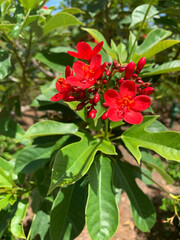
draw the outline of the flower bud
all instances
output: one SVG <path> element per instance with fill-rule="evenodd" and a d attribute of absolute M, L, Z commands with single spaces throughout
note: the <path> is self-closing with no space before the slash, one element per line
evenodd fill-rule
<path fill-rule="evenodd" d="M 89 113 L 89 117 L 92 119 L 94 119 L 96 116 L 96 112 L 98 112 L 94 109 L 91 109 Z"/>
<path fill-rule="evenodd" d="M 117 82 L 120 84 L 125 81 L 124 78 L 122 78 Z"/>
<path fill-rule="evenodd" d="M 117 64 L 117 62 L 118 61 L 114 60 L 113 64 L 116 68 Z"/>
<path fill-rule="evenodd" d="M 71 102 L 76 100 L 76 98 L 75 97 L 70 95 L 71 96 L 67 96 L 64 100 L 67 102 Z"/>
<path fill-rule="evenodd" d="M 99 97 L 99 93 L 96 93 L 94 96 L 94 103 L 97 104 L 100 98 Z"/>
<path fill-rule="evenodd" d="M 120 67 L 119 70 L 120 73 L 124 71 L 125 69 L 125 67 Z"/>
<path fill-rule="evenodd" d="M 135 68 L 135 64 L 133 61 L 128 64 L 127 65 L 125 69 L 125 74 L 124 78 L 127 79 L 128 79 L 133 75 Z"/>
<path fill-rule="evenodd" d="M 143 68 L 146 63 L 146 59 L 147 58 L 143 57 L 138 61 L 136 72 L 138 74 Z"/>
<path fill-rule="evenodd" d="M 112 73 L 108 70 L 106 72 L 107 77 L 108 76 Z"/>
<path fill-rule="evenodd" d="M 76 108 L 77 111 L 79 111 L 83 109 L 83 107 L 87 104 L 84 102 L 82 102 L 78 104 Z"/>
<path fill-rule="evenodd" d="M 141 95 L 150 95 L 154 92 L 154 88 L 151 87 L 147 87 L 141 91 L 140 94 Z"/>
<path fill-rule="evenodd" d="M 108 108 L 109 107 L 106 102 L 104 103 L 103 104 L 104 108 Z"/>
<path fill-rule="evenodd" d="M 139 76 L 137 74 L 133 74 L 132 76 L 133 78 L 137 78 Z"/>
<path fill-rule="evenodd" d="M 71 74 L 71 69 L 69 65 L 67 65 L 65 71 L 65 76 L 66 78 L 70 76 Z"/>
<path fill-rule="evenodd" d="M 105 79 L 103 79 L 102 83 L 105 84 L 107 83 L 107 80 Z"/>
<path fill-rule="evenodd" d="M 108 117 L 108 113 L 106 112 L 102 115 L 101 120 L 103 121 L 107 119 Z"/>

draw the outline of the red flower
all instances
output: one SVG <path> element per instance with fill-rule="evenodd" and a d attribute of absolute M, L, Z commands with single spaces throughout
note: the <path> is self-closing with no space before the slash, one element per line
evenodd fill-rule
<path fill-rule="evenodd" d="M 101 49 L 103 44 L 103 42 L 98 43 L 93 49 L 90 46 L 90 45 L 84 42 L 79 42 L 77 45 L 77 50 L 78 52 L 67 51 L 68 54 L 72 56 L 77 58 L 82 59 L 88 60 L 89 64 L 91 60 L 91 59 L 98 54 L 98 53 Z"/>
<path fill-rule="evenodd" d="M 51 97 L 51 101 L 57 101 L 62 100 L 60 99 L 66 100 L 66 99 L 71 91 L 72 89 L 71 85 L 68 83 L 67 82 L 64 78 L 59 78 L 56 83 L 56 89 L 57 89 L 59 93 L 58 93 Z M 65 72 L 65 76 L 66 78 L 71 75 L 72 75 L 72 73 L 70 67 L 71 66 L 67 66 Z"/>
<path fill-rule="evenodd" d="M 141 113 L 139 112 L 146 109 L 150 106 L 151 102 L 150 97 L 144 95 L 136 96 L 137 89 L 136 88 L 136 84 L 129 80 L 125 80 L 121 85 L 119 91 L 119 93 L 112 89 L 106 91 L 104 95 L 105 100 L 108 106 L 110 107 L 107 112 L 108 116 L 109 119 L 113 121 L 119 121 L 123 119 L 127 122 L 131 124 L 138 124 L 142 122 L 143 118 Z"/>
<path fill-rule="evenodd" d="M 90 65 L 83 63 L 85 62 L 80 61 L 76 61 L 73 65 L 73 71 L 75 72 L 76 76 L 70 76 L 67 78 L 67 82 L 72 85 L 78 87 L 82 88 L 80 89 L 85 89 L 90 87 L 95 84 L 96 80 L 101 76 L 103 72 L 103 68 L 101 66 L 101 54 L 100 56 L 99 54 L 92 58 Z"/>

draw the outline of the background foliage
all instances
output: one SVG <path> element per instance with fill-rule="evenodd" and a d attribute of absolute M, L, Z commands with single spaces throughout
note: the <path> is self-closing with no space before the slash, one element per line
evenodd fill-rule
<path fill-rule="evenodd" d="M 156 114 L 160 114 L 163 121 L 174 100 L 178 105 L 180 98 L 179 72 L 180 68 L 180 34 L 179 30 L 180 22 L 180 4 L 178 0 L 166 1 L 151 1 L 111 0 L 94 1 L 90 0 L 77 1 L 69 0 L 61 2 L 57 8 L 58 13 L 54 14 L 55 7 L 43 8 L 47 0 L 5 0 L 0 0 L 0 7 L 0 122 L 0 238 L 5 240 L 22 238 L 34 240 L 38 234 L 41 240 L 73 239 L 81 233 L 85 223 L 85 214 L 88 231 L 92 239 L 110 239 L 114 234 L 117 228 L 119 219 L 117 205 L 120 199 L 122 189 L 126 192 L 130 200 L 132 215 L 136 226 L 142 231 L 150 231 L 156 220 L 156 214 L 153 204 L 136 183 L 135 179 L 139 178 L 148 185 L 152 184 L 151 173 L 153 169 L 159 172 L 168 184 L 172 184 L 177 175 L 174 171 L 173 164 L 168 167 L 170 175 L 166 172 L 160 159 L 154 159 L 147 149 L 155 151 L 166 159 L 180 161 L 179 133 L 166 132 L 167 128 L 152 116 L 146 116 L 142 124 L 131 127 L 124 125 L 129 129 L 122 134 L 122 122 L 111 123 L 111 132 L 117 137 L 123 134 L 121 139 L 115 140 L 113 146 L 108 139 L 94 138 L 91 133 L 102 132 L 102 123 L 98 119 L 102 113 L 99 105 L 100 115 L 93 120 L 86 120 L 86 112 L 80 111 L 76 115 L 74 102 L 68 105 L 61 101 L 55 103 L 50 101 L 50 97 L 56 93 L 55 84 L 57 78 L 63 76 L 66 65 L 72 66 L 75 59 L 68 55 L 67 50 L 75 51 L 75 47 L 78 41 L 87 41 L 91 46 L 95 46 L 95 42 L 105 41 L 101 53 L 103 61 L 111 62 L 116 59 L 123 65 L 132 60 L 136 63 L 144 55 L 148 61 L 140 76 L 153 84 L 156 90 L 153 96 L 153 110 Z M 121 153 L 116 147 L 120 144 L 127 148 L 137 161 L 142 163 L 137 167 L 123 161 L 117 161 L 116 154 L 121 159 Z M 36 117 L 33 126 L 23 126 L 21 119 L 24 105 L 30 107 Z M 22 223 L 30 205 L 34 215 L 30 229 L 24 229 Z M 43 112 L 43 122 L 39 117 L 37 110 Z M 174 196 L 173 204 L 177 204 L 179 199 Z M 150 9 L 145 19 L 145 15 L 149 5 Z M 172 139 L 171 145 L 168 139 Z M 92 131 L 88 130 L 87 124 Z"/>

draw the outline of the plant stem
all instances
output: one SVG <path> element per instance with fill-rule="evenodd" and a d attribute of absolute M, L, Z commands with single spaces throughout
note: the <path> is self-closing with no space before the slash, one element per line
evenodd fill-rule
<path fill-rule="evenodd" d="M 139 36 L 141 32 L 142 28 L 147 16 L 153 2 L 153 0 L 151 0 L 145 14 L 142 22 L 140 26 L 134 42 L 129 55 L 128 58 L 127 62 L 129 62 L 131 58 L 131 56 L 133 52 L 134 48 L 138 38 L 139 38 Z"/>
<path fill-rule="evenodd" d="M 107 118 L 105 121 L 105 137 L 106 139 L 109 131 L 109 120 Z"/>

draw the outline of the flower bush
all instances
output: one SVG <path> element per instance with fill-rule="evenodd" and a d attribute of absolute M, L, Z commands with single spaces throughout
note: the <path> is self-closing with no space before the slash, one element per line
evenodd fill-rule
<path fill-rule="evenodd" d="M 13 147 L 7 149 L 7 144 L 1 144 L 2 149 L 9 150 L 10 154 L 1 154 L 0 161 L 0 238 L 8 240 L 13 238 L 20 239 L 35 240 L 38 236 L 41 240 L 74 239 L 80 234 L 85 225 L 92 240 L 111 239 L 117 230 L 119 223 L 119 214 L 118 205 L 120 201 L 122 191 L 126 192 L 129 199 L 133 219 L 136 226 L 143 232 L 149 232 L 156 221 L 156 212 L 152 202 L 136 182 L 137 178 L 148 185 L 155 184 L 173 200 L 175 212 L 173 216 L 179 218 L 178 207 L 180 198 L 178 194 L 171 193 L 152 178 L 152 171 L 156 170 L 164 179 L 167 184 L 172 184 L 173 180 L 162 163 L 162 158 L 178 162 L 180 161 L 180 132 L 170 131 L 158 120 L 158 116 L 154 114 L 151 105 L 159 88 L 153 76 L 159 76 L 163 79 L 165 74 L 172 73 L 176 74 L 180 67 L 180 61 L 177 52 L 170 51 L 169 59 L 155 65 L 155 55 L 179 44 L 179 40 L 175 40 L 175 32 L 170 40 L 171 31 L 158 27 L 151 29 L 150 24 L 147 32 L 143 30 L 147 20 L 158 15 L 161 21 L 162 16 L 158 9 L 150 3 L 137 6 L 132 13 L 131 32 L 123 39 L 118 32 L 114 40 L 109 38 L 111 34 L 109 26 L 105 24 L 101 32 L 89 26 L 91 20 L 87 19 L 87 26 L 79 29 L 84 12 L 77 8 L 66 8 L 55 14 L 51 14 L 54 8 L 43 7 L 47 0 L 23 0 L 15 1 L 0 1 L 1 7 L 1 14 L 0 31 L 2 32 L 0 58 L 1 69 L 0 78 L 2 85 L 0 89 L 1 99 L 0 125 L 1 141 L 7 138 L 9 142 L 13 143 Z M 35 122 L 26 129 L 22 129 L 21 108 L 24 104 L 35 111 Z M 118 11 L 119 7 L 113 8 L 108 4 L 106 8 L 106 24 L 113 20 L 116 16 L 111 10 Z M 90 10 L 95 5 L 94 15 L 104 14 L 103 7 L 106 1 L 102 1 L 102 6 L 92 4 Z M 30 210 L 33 216 L 27 230 L 22 223 L 26 215 Z M 79 41 L 77 35 L 82 32 L 86 39 L 94 40 L 91 42 Z M 129 161 L 122 155 L 125 151 L 129 152 L 134 162 Z M 42 120 L 36 110 L 43 111 Z M 162 157 L 154 159 L 154 152 Z M 169 12 L 174 12 L 174 8 L 168 8 Z M 112 23 L 112 33 L 116 30 Z M 142 39 L 141 33 L 148 35 Z M 124 22 L 119 22 L 122 27 Z M 77 42 L 76 51 L 74 47 Z M 127 18 L 123 21 L 128 22 Z"/>

